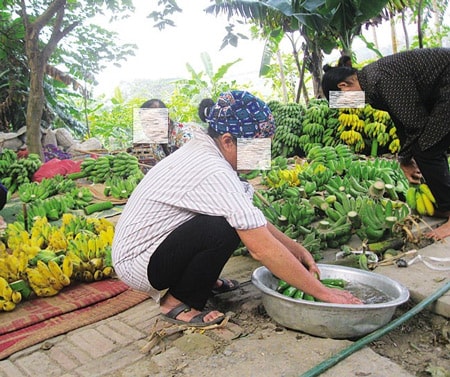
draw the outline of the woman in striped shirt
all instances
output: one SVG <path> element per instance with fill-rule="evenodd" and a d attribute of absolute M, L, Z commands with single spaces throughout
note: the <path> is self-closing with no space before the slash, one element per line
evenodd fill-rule
<path fill-rule="evenodd" d="M 158 302 L 164 319 L 177 323 L 188 323 L 192 326 L 204 326 L 219 322 L 224 319 L 224 314 L 215 310 L 203 310 L 212 290 L 224 285 L 231 290 L 239 286 L 237 282 L 219 278 L 222 268 L 242 240 L 253 256 L 280 278 L 323 301 L 338 303 L 362 303 L 349 292 L 325 287 L 316 277 L 320 272 L 310 253 L 299 244 L 285 235 L 266 220 L 263 214 L 252 202 L 253 192 L 251 185 L 240 180 L 237 171 L 237 138 L 272 137 L 275 130 L 272 113 L 264 102 L 246 91 L 223 92 L 216 104 L 204 112 L 208 127 L 208 133 L 197 133 L 192 140 L 160 162 L 149 171 L 131 195 L 116 226 L 112 255 L 115 269 L 120 278 L 133 288 L 148 292 Z M 160 299 L 160 291 L 166 289 L 167 293 Z"/>

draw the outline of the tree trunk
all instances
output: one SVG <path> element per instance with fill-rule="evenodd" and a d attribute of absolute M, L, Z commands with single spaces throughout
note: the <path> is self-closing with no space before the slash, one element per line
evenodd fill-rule
<path fill-rule="evenodd" d="M 45 64 L 41 64 L 41 60 L 38 52 L 31 56 L 34 58 L 29 61 L 30 73 L 30 85 L 27 109 L 27 117 L 26 122 L 27 130 L 26 135 L 27 139 L 26 141 L 28 152 L 40 155 L 43 161 L 43 154 L 41 140 L 41 122 L 44 105 L 44 93 L 43 84 Z"/>
<path fill-rule="evenodd" d="M 404 33 L 405 39 L 405 45 L 407 50 L 409 50 L 410 46 L 409 41 L 409 37 L 406 22 L 404 9 L 403 11 L 402 9 L 401 13 L 401 17 L 402 25 Z"/>
<path fill-rule="evenodd" d="M 390 21 L 391 36 L 391 40 L 393 53 L 397 53 L 398 51 L 398 42 L 396 32 L 394 15 L 392 14 L 391 13 L 389 23 Z"/>
<path fill-rule="evenodd" d="M 378 50 L 379 50 L 378 38 L 376 28 L 374 25 L 371 26 L 373 38 L 375 48 Z"/>
<path fill-rule="evenodd" d="M 287 91 L 286 81 L 284 71 L 283 63 L 280 50 L 278 49 L 276 53 L 277 58 L 279 67 L 280 67 L 280 78 L 282 87 L 283 99 L 284 103 L 287 103 L 289 99 Z"/>

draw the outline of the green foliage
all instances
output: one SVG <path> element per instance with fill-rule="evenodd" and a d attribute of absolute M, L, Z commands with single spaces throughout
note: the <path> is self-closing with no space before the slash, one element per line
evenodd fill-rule
<path fill-rule="evenodd" d="M 220 66 L 218 70 L 214 71 L 210 56 L 206 53 L 201 53 L 204 71 L 196 72 L 190 64 L 187 64 L 187 69 L 191 76 L 189 79 L 182 79 L 174 81 L 175 88 L 173 94 L 167 104 L 172 119 L 179 122 L 196 122 L 200 121 L 197 112 L 200 101 L 205 98 L 209 98 L 216 99 L 221 92 L 227 91 L 232 89 L 236 89 L 237 84 L 234 80 L 230 82 L 225 81 L 225 76 L 229 69 L 235 64 L 241 60 L 239 59 L 234 61 Z M 246 85 L 240 85 L 241 90 Z"/>
<path fill-rule="evenodd" d="M 132 145 L 133 129 L 133 109 L 140 107 L 143 102 L 148 99 L 136 98 L 126 101 L 123 98 L 119 88 L 117 88 L 114 95 L 109 104 L 102 104 L 101 102 L 105 98 L 100 98 L 97 103 L 98 106 L 94 107 L 88 117 L 89 121 L 91 136 L 99 139 L 103 144 L 105 148 L 111 150 L 124 149 Z"/>

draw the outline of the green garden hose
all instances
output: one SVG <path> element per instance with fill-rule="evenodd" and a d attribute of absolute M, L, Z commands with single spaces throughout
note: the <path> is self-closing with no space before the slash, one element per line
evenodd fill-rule
<path fill-rule="evenodd" d="M 312 368 L 300 377 L 312 377 L 317 376 L 344 359 L 365 346 L 394 329 L 421 311 L 427 306 L 436 300 L 450 290 L 450 281 L 448 281 L 440 288 L 435 292 L 423 300 L 418 304 L 403 315 L 379 329 L 360 339 L 347 348 Z"/>

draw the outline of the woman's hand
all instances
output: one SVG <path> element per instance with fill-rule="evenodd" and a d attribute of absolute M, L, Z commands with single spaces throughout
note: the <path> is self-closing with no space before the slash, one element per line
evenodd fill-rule
<path fill-rule="evenodd" d="M 326 295 L 323 297 L 318 298 L 322 301 L 331 303 L 342 304 L 363 304 L 363 302 L 358 298 L 348 291 L 340 289 L 334 288 L 327 288 Z"/>
<path fill-rule="evenodd" d="M 400 162 L 400 166 L 403 172 L 410 183 L 415 184 L 420 184 L 422 177 L 422 176 L 421 172 L 414 159 L 412 158 L 410 161 L 406 162 Z"/>

